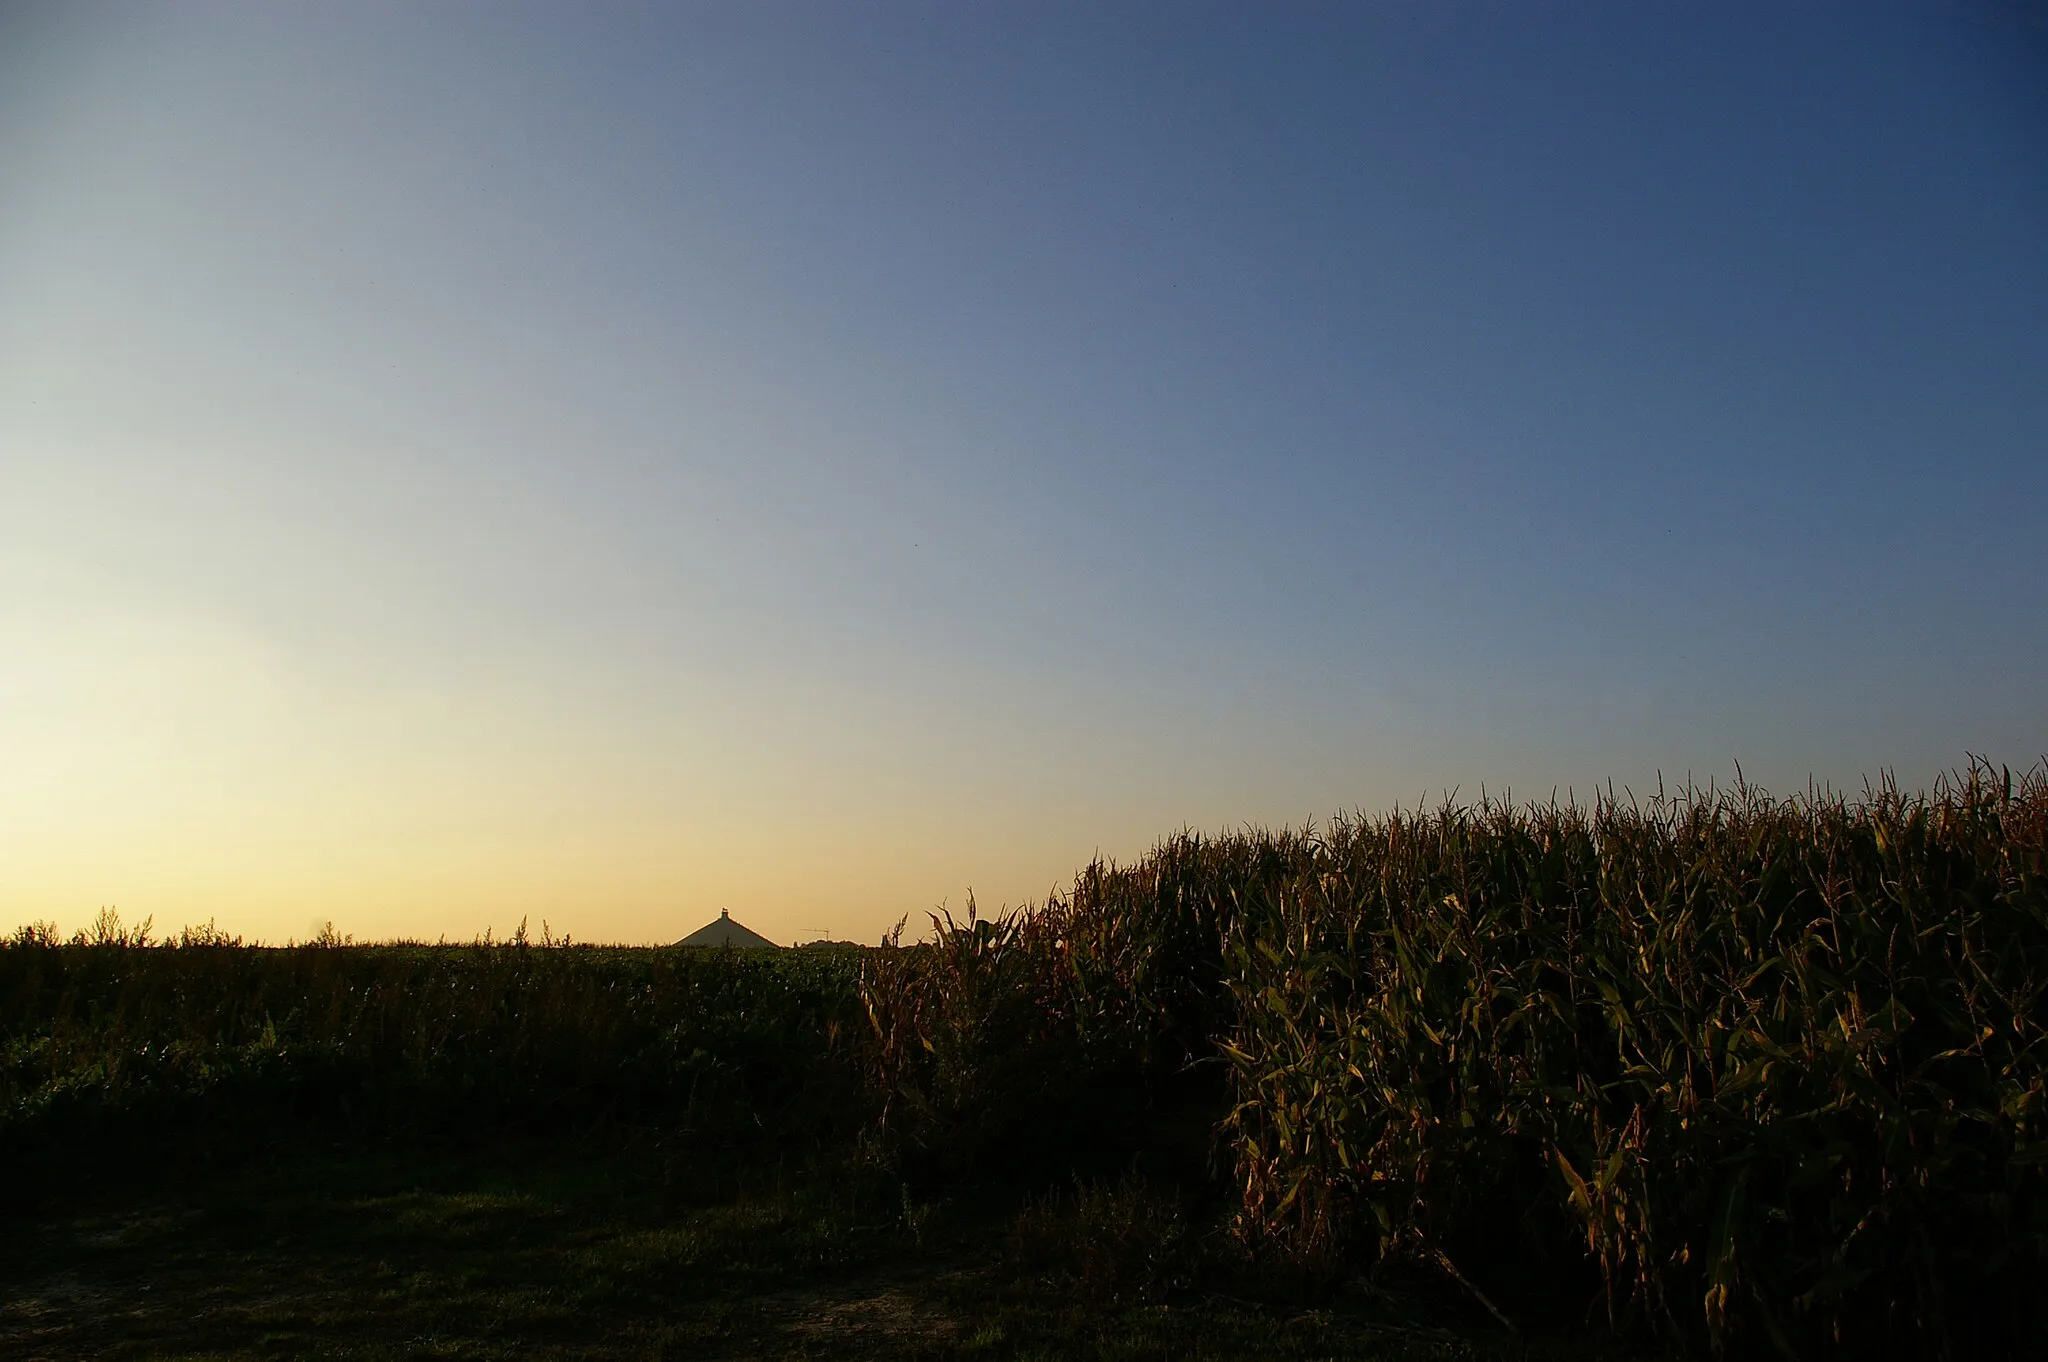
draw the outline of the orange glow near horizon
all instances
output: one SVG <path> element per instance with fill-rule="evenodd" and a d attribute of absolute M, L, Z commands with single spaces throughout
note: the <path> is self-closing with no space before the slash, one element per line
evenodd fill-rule
<path fill-rule="evenodd" d="M 675 940 L 725 909 L 773 939 L 873 939 L 907 913 L 915 930 L 927 909 L 976 893 L 985 908 L 1042 898 L 1100 849 L 1140 855 L 1153 835 L 1132 828 L 1127 846 L 1104 848 L 1095 833 L 1109 809 L 1022 791 L 1001 823 L 915 795 L 926 752 L 887 754 L 864 740 L 780 713 L 783 697 L 765 696 L 766 712 L 740 710 L 731 694 L 610 716 L 601 705 L 478 678 L 441 685 L 333 684 L 221 623 L 167 609 L 139 616 L 75 606 L 64 616 L 0 615 L 7 706 L 0 713 L 0 822 L 10 833 L 0 864 L 0 931 L 49 920 L 66 936 L 113 906 L 131 926 L 149 918 L 159 937 L 206 922 L 256 943 L 307 939 L 325 924 L 359 940 L 506 937 L 520 924 L 585 941 L 656 943 Z M 987 779 L 960 787 L 980 799 L 991 793 Z"/>

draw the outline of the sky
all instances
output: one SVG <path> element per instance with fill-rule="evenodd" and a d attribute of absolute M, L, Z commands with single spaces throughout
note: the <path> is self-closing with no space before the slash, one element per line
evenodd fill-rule
<path fill-rule="evenodd" d="M 108 906 L 163 929 L 208 921 L 253 940 L 467 938 L 520 923 L 589 941 L 672 941 L 724 909 L 774 939 L 873 939 L 905 914 L 1040 900 L 1096 856 L 1130 862 L 1173 831 L 1270 827 L 1420 802 L 1747 778 L 1778 794 L 1879 775 L 1922 786 L 1972 753 L 2027 767 L 2048 740 L 2048 25 L 2025 5 L 503 4 L 65 5 L 0 2 L 0 931 L 44 919 L 68 933 Z"/>

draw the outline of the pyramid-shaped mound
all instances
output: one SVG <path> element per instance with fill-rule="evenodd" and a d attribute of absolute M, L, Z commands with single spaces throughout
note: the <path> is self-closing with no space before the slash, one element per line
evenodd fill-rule
<path fill-rule="evenodd" d="M 690 934 L 676 944 L 683 946 L 693 946 L 780 949 L 779 945 L 730 918 L 729 911 L 722 909 L 719 918 Z"/>

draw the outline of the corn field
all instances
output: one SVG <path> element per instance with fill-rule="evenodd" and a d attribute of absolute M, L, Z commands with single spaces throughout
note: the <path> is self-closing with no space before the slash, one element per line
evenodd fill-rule
<path fill-rule="evenodd" d="M 1495 1311 L 1500 1298 L 1563 1298 L 1616 1325 L 1739 1352 L 1943 1354 L 1972 1342 L 2048 1337 L 2039 1284 L 2048 1248 L 2048 767 L 2018 777 L 1979 764 L 1923 796 L 1881 785 L 1856 801 L 1819 793 L 1777 802 L 1752 789 L 1521 809 L 1492 804 L 1336 820 L 1321 831 L 1174 838 L 1134 868 L 1089 867 L 1068 895 L 998 922 L 936 923 L 938 944 L 912 961 L 876 960 L 866 988 L 893 1090 L 926 1099 L 1058 1038 L 1064 1055 L 1104 1049 L 1130 1065 L 1227 1065 L 1231 1100 L 1216 1129 L 1247 1249 L 1328 1267 L 1414 1263 L 1443 1271 Z"/>
<path fill-rule="evenodd" d="M 0 1202 L 128 1157 L 218 1162 L 224 1149 L 261 1154 L 308 1140 L 458 1139 L 510 1130 L 588 1130 L 621 1123 L 660 1126 L 699 1147 L 744 1156 L 840 1138 L 870 1118 L 857 1066 L 857 961 L 849 951 L 733 952 L 527 944 L 246 947 L 206 930 L 159 944 L 108 916 L 69 944 L 33 927 L 0 949 L 0 1153 L 50 1174 L 0 1187 Z"/>
<path fill-rule="evenodd" d="M 1505 1322 L 1543 1315 L 1724 1356 L 1955 1356 L 2016 1351 L 2048 1334 L 2048 958 L 2048 764 L 2019 776 L 1978 763 L 1923 795 L 1890 787 L 1777 801 L 1749 787 L 1562 806 L 1448 805 L 1285 831 L 1169 838 L 1135 866 L 1089 865 L 1063 895 L 995 918 L 934 914 L 926 941 L 844 953 L 637 950 L 527 943 L 255 949 L 203 932 L 158 944 L 110 919 L 68 942 L 31 928 L 0 947 L 0 1149 L 16 1167 L 60 1168 L 68 1158 L 309 1120 L 371 1138 L 523 1123 L 645 1123 L 738 1161 L 836 1148 L 921 1186 L 1062 1186 L 1093 1149 L 1098 1173 L 1177 1149 L 1176 1175 L 1200 1178 L 1243 1262 L 1324 1281 L 1428 1273 Z"/>

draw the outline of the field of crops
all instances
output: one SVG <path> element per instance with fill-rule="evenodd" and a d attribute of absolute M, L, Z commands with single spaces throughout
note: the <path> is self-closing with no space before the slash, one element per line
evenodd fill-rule
<path fill-rule="evenodd" d="M 2021 776 L 1979 765 L 1931 793 L 1771 800 L 1749 789 L 1572 807 L 1463 806 L 1334 821 L 1322 829 L 1169 839 L 1137 866 L 1090 866 L 1064 896 L 996 919 L 940 917 L 924 944 L 755 954 L 532 943 L 252 949 L 202 933 L 154 944 L 110 920 L 72 943 L 29 929 L 0 949 L 0 1149 L 13 1170 L 6 1214 L 32 1215 L 57 1189 L 118 1181 L 132 1164 L 230 1168 L 297 1139 L 442 1150 L 482 1136 L 654 1131 L 676 1163 L 712 1181 L 758 1170 L 831 1167 L 892 1195 L 911 1230 L 921 1207 L 981 1198 L 1019 1208 L 1014 1242 L 1057 1242 L 1080 1289 L 1159 1301 L 1202 1290 L 1315 1294 L 1433 1281 L 1492 1329 L 1630 1339 L 1668 1350 L 1799 1356 L 2001 1356 L 2048 1332 L 2048 846 L 2048 767 Z"/>

